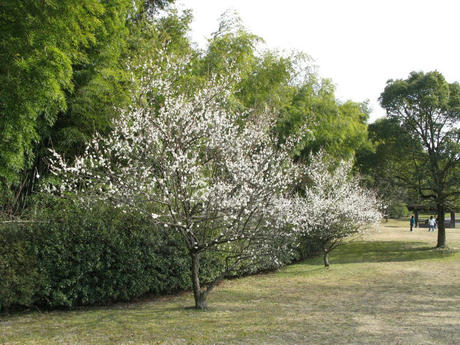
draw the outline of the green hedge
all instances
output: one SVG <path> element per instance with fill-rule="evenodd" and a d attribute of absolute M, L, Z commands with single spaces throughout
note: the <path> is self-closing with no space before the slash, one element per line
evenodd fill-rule
<path fill-rule="evenodd" d="M 189 287 L 187 257 L 176 238 L 156 229 L 138 217 L 122 215 L 114 209 L 95 209 L 88 215 L 84 210 L 74 209 L 63 213 L 63 217 L 36 228 L 36 234 L 43 239 L 35 241 L 35 251 L 41 270 L 46 271 L 48 283 L 40 290 L 38 304 L 47 305 L 54 307 L 107 303 L 120 300 L 128 300 L 146 293 L 160 294 Z"/>
<path fill-rule="evenodd" d="M 12 305 L 30 305 L 34 303 L 34 294 L 44 282 L 44 277 L 40 272 L 36 256 L 33 255 L 30 244 L 26 239 L 25 233 L 22 228 L 12 224 L 7 224 L 1 228 L 0 233 L 0 311 Z"/>
<path fill-rule="evenodd" d="M 117 301 L 127 301 L 146 294 L 160 295 L 191 288 L 190 273 L 190 258 L 178 234 L 157 228 L 141 216 L 134 214 L 125 214 L 120 210 L 97 204 L 90 210 L 78 207 L 62 199 L 48 199 L 35 214 L 31 223 L 8 224 L 0 227 L 0 302 L 0 311 L 6 310 L 12 307 L 37 306 L 41 308 L 71 308 L 76 306 L 108 304 Z M 203 253 L 200 260 L 200 275 L 203 283 L 211 281 L 221 270 L 224 261 L 222 256 L 217 253 Z M 229 275 L 234 277 L 272 269 L 278 267 L 271 262 L 261 262 L 247 269 L 242 268 Z M 293 258 L 289 255 L 279 259 L 288 264 Z"/>
<path fill-rule="evenodd" d="M 79 305 L 104 304 L 116 301 L 127 301 L 147 293 L 162 294 L 190 288 L 189 267 L 189 259 L 177 235 L 160 231 L 139 216 L 123 214 L 121 211 L 101 206 L 90 211 L 73 207 L 62 203 L 49 208 L 39 214 L 39 221 L 29 224 L 3 226 L 0 230 L 0 282 L 0 310 L 13 306 L 71 307 Z"/>

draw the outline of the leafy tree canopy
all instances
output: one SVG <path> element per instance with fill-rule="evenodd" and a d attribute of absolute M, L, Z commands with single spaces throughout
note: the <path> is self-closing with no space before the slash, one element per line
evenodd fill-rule
<path fill-rule="evenodd" d="M 310 152 L 319 152 L 320 148 L 336 158 L 350 158 L 354 156 L 355 151 L 367 144 L 367 125 L 368 113 L 366 105 L 349 101 L 343 104 L 337 101 L 334 95 L 334 88 L 330 81 L 318 79 L 315 75 L 297 89 L 291 103 L 283 109 L 283 114 L 278 123 L 278 131 L 281 138 L 295 129 L 306 124 L 310 127 L 312 135 L 307 135 L 302 146 L 296 154 L 301 160 L 307 160 Z"/>
<path fill-rule="evenodd" d="M 422 163 L 419 167 L 428 177 L 426 185 L 421 190 L 423 197 L 432 199 L 436 206 L 439 220 L 438 242 L 437 247 L 445 247 L 444 213 L 449 202 L 459 194 L 460 134 L 459 124 L 460 120 L 460 85 L 456 83 L 448 83 L 440 72 L 435 71 L 426 73 L 420 72 L 412 72 L 406 80 L 389 80 L 380 98 L 381 105 L 386 109 L 389 118 L 394 119 L 399 122 L 404 130 L 421 144 L 423 151 L 420 157 Z"/>
<path fill-rule="evenodd" d="M 19 4 L 15 1 L 6 0 L 0 4 L 0 27 L 2 34 L 0 57 L 0 129 L 2 134 L 0 138 L 0 183 L 6 197 L 15 200 L 7 208 L 16 209 L 33 187 L 36 174 L 47 173 L 43 159 L 51 146 L 71 158 L 80 152 L 95 131 L 107 134 L 111 129 L 111 122 L 116 113 L 115 108 L 128 104 L 132 80 L 130 73 L 125 67 L 125 61 L 140 52 L 146 45 L 152 42 L 151 27 L 157 24 L 151 15 L 155 6 L 161 8 L 171 1 L 129 1 L 125 0 L 107 1 L 77 1 L 71 0 L 38 2 L 34 1 L 23 1 Z M 154 38 L 159 40 L 158 29 Z"/>
<path fill-rule="evenodd" d="M 54 124 L 58 111 L 67 110 L 66 93 L 73 90 L 72 75 L 72 64 L 88 62 L 88 57 L 84 50 L 96 42 L 96 33 L 102 26 L 101 18 L 104 12 L 103 3 L 86 0 L 81 1 L 71 0 L 38 2 L 33 0 L 19 2 L 12 0 L 5 0 L 0 5 L 0 30 L 2 34 L 0 56 L 0 111 L 2 115 L 0 122 L 0 176 L 8 181 L 12 180 L 17 172 L 24 166 L 24 161 L 27 154 L 31 157 L 32 142 L 38 140 L 37 129 L 37 121 L 39 117 L 49 125 Z"/>
<path fill-rule="evenodd" d="M 409 135 L 401 126 L 399 122 L 394 119 L 382 118 L 369 125 L 368 128 L 370 145 L 365 146 L 357 152 L 355 165 L 358 170 L 368 178 L 368 184 L 373 187 L 378 189 L 381 196 L 386 200 L 389 205 L 404 203 L 414 206 L 416 205 L 420 206 L 425 202 L 421 198 L 420 188 L 426 181 L 423 169 L 419 169 L 422 164 L 420 156 L 423 152 L 422 147 L 419 142 Z"/>

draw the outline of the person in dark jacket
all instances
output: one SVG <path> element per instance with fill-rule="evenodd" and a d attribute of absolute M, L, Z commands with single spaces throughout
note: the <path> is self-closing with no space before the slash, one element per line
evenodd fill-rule
<path fill-rule="evenodd" d="M 413 215 L 412 215 L 410 219 L 410 231 L 412 232 L 415 225 L 415 219 Z"/>

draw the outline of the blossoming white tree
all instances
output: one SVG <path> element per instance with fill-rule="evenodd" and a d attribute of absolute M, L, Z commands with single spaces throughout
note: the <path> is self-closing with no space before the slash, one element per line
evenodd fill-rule
<path fill-rule="evenodd" d="M 382 217 L 381 211 L 382 207 L 381 203 L 374 192 L 360 186 L 359 179 L 350 175 L 352 166 L 351 161 L 341 161 L 336 168 L 322 152 L 311 156 L 311 162 L 308 168 L 309 183 L 305 191 L 305 197 L 297 201 L 304 206 L 298 205 L 298 210 L 304 210 L 298 218 L 300 229 L 308 238 L 318 241 L 321 246 L 325 267 L 329 266 L 328 254 L 342 243 L 344 239 L 367 230 L 371 225 L 377 223 Z"/>
<path fill-rule="evenodd" d="M 289 241 L 294 235 L 289 225 L 294 204 L 290 198 L 290 190 L 297 175 L 288 153 L 289 143 L 281 147 L 274 146 L 266 124 L 239 124 L 237 115 L 232 113 L 227 105 L 230 89 L 224 79 L 213 78 L 203 87 L 192 91 L 185 87 L 182 78 L 189 65 L 188 61 L 158 63 L 145 65 L 141 88 L 136 92 L 137 106 L 121 111 L 111 135 L 105 138 L 97 136 L 89 144 L 84 155 L 69 165 L 58 154 L 54 153 L 53 171 L 63 179 L 58 192 L 77 193 L 81 199 L 96 199 L 109 201 L 120 207 L 131 208 L 148 215 L 152 221 L 167 231 L 176 231 L 182 235 L 191 259 L 191 276 L 196 308 L 203 309 L 207 307 L 207 295 L 226 274 L 245 263 L 254 263 L 259 260 L 277 260 L 280 252 L 287 250 Z M 214 253 L 225 259 L 222 271 L 204 288 L 200 280 L 200 255 L 205 252 Z"/>

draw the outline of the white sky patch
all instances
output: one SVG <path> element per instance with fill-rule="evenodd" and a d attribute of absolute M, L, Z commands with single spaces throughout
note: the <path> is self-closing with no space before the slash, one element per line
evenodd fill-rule
<path fill-rule="evenodd" d="M 369 99 L 372 110 L 371 121 L 385 114 L 378 104 L 378 97 L 383 90 L 388 79 L 397 79 L 406 78 L 411 71 L 427 71 L 437 70 L 443 74 L 448 82 L 460 81 L 460 46 L 459 42 L 460 24 L 458 17 L 460 10 L 460 0 L 287 0 L 283 2 L 271 0 L 183 0 L 179 2 L 181 8 L 193 9 L 192 38 L 200 47 L 205 47 L 208 38 L 217 30 L 219 17 L 228 9 L 235 9 L 242 18 L 244 24 L 249 31 L 262 37 L 266 42 L 267 48 L 285 50 L 295 49 L 306 53 L 314 59 L 321 77 L 331 79 L 336 86 L 336 96 L 342 101 L 351 100 L 359 102 Z"/>

